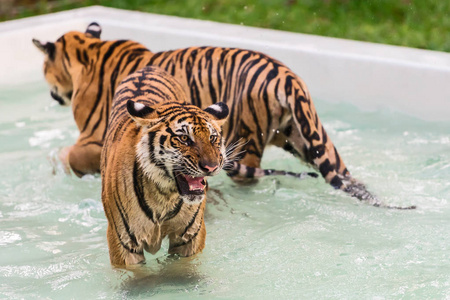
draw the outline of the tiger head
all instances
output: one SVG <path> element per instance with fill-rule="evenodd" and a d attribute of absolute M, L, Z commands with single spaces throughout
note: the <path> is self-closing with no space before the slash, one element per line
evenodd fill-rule
<path fill-rule="evenodd" d="M 203 200 L 206 186 L 206 177 L 216 175 L 220 172 L 226 159 L 226 154 L 223 140 L 221 127 L 227 119 L 229 111 L 227 105 L 221 102 L 212 105 L 203 110 L 196 106 L 170 102 L 162 104 L 156 108 L 152 108 L 141 103 L 128 100 L 127 109 L 131 117 L 137 124 L 140 129 L 140 140 L 136 147 L 138 160 L 146 175 L 160 187 L 166 189 L 177 190 L 184 202 L 193 204 Z"/>
<path fill-rule="evenodd" d="M 73 79 L 70 73 L 71 63 L 71 56 L 81 55 L 81 53 L 77 46 L 84 44 L 87 44 L 85 42 L 90 39 L 98 41 L 101 33 L 101 27 L 95 22 L 89 25 L 84 33 L 73 31 L 65 34 L 55 42 L 49 42 L 43 43 L 36 39 L 32 40 L 34 44 L 45 56 L 43 69 L 45 78 L 49 85 L 51 97 L 61 105 L 70 105 L 73 92 Z"/>

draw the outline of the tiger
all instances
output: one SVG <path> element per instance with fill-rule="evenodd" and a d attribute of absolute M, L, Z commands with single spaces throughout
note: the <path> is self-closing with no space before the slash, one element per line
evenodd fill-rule
<path fill-rule="evenodd" d="M 289 173 L 260 169 L 264 148 L 269 145 L 279 146 L 318 171 L 328 184 L 374 206 L 386 206 L 376 196 L 369 192 L 364 184 L 352 176 L 327 133 L 319 118 L 308 89 L 303 80 L 280 61 L 260 52 L 236 48 L 210 47 L 191 47 L 154 53 L 138 42 L 127 40 L 100 40 L 101 26 L 94 22 L 89 25 L 84 33 L 75 31 L 67 32 L 55 42 L 43 43 L 33 38 L 34 44 L 45 54 L 44 71 L 47 82 L 51 85 L 51 96 L 62 104 L 71 104 L 75 121 L 80 132 L 77 142 L 60 157 L 78 176 L 99 171 L 100 165 L 99 157 L 107 129 L 113 94 L 119 82 L 129 74 L 146 66 L 157 66 L 165 70 L 179 82 L 190 99 L 191 104 L 204 108 L 218 102 L 225 102 L 231 111 L 228 121 L 223 127 L 225 145 L 236 148 L 237 158 L 223 168 L 235 182 L 247 182 L 259 177 Z"/>
<path fill-rule="evenodd" d="M 106 131 L 114 91 L 121 79 L 148 64 L 146 57 L 152 53 L 143 46 L 135 42 L 123 40 L 115 41 L 100 41 L 101 28 L 98 23 L 94 22 L 89 25 L 84 34 L 77 32 L 70 32 L 60 37 L 55 43 L 49 42 L 43 43 L 36 39 L 32 40 L 34 44 L 45 56 L 43 69 L 45 78 L 49 85 L 51 97 L 63 106 L 72 106 L 75 122 L 80 133 L 75 144 L 64 148 L 59 153 L 59 158 L 68 174 L 70 170 L 79 177 L 87 174 L 100 173 L 100 155 Z M 274 175 L 282 175 L 294 177 L 301 179 L 319 177 L 315 172 L 289 172 L 281 170 L 267 169 L 262 169 L 258 167 L 250 167 L 236 161 L 239 157 L 233 158 L 244 151 L 237 151 L 229 156 L 229 160 L 224 169 L 229 171 L 228 175 L 238 178 L 254 179 Z M 228 151 L 237 150 L 242 143 L 242 139 L 229 145 Z M 119 58 L 114 49 L 120 52 L 124 51 Z M 108 60 L 112 62 L 106 66 Z"/>
<path fill-rule="evenodd" d="M 229 111 L 227 105 L 222 102 L 215 103 L 203 110 L 191 103 L 181 85 L 167 72 L 157 67 L 149 66 L 127 76 L 116 89 L 101 156 L 102 200 L 108 222 L 107 235 L 111 264 L 117 266 L 141 264 L 145 261 L 144 250 L 154 254 L 160 249 L 162 239 L 167 236 L 170 242 L 168 253 L 184 256 L 191 256 L 201 251 L 205 246 L 206 230 L 204 220 L 204 214 L 206 199 L 207 177 L 217 175 L 222 168 L 226 159 L 225 147 L 221 127 L 228 118 Z"/>

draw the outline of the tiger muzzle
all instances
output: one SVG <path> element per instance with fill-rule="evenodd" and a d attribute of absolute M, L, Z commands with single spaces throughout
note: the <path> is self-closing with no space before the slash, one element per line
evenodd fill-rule
<path fill-rule="evenodd" d="M 57 101 L 60 105 L 65 105 L 65 102 L 63 98 L 54 92 L 52 90 L 50 93 L 52 98 Z"/>
<path fill-rule="evenodd" d="M 205 163 L 200 161 L 199 164 L 199 169 L 203 172 L 209 176 L 217 170 L 219 166 L 218 164 L 210 163 Z"/>

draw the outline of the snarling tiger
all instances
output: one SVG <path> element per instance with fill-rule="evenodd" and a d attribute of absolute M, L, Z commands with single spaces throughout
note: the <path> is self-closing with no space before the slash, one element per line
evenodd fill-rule
<path fill-rule="evenodd" d="M 129 74 L 146 66 L 152 65 L 161 67 L 178 80 L 194 106 L 205 108 L 217 102 L 225 102 L 230 108 L 229 121 L 222 127 L 226 145 L 232 145 L 240 140 L 246 141 L 235 150 L 240 154 L 239 159 L 226 168 L 228 175 L 237 181 L 277 173 L 272 170 L 259 170 L 264 149 L 268 145 L 280 146 L 319 171 L 326 181 L 337 189 L 341 189 L 353 196 L 377 206 L 382 203 L 367 190 L 364 185 L 352 177 L 320 121 L 305 83 L 287 67 L 279 61 L 259 52 L 234 48 L 206 47 L 191 47 L 183 49 L 153 53 L 141 44 L 128 40 L 104 41 L 100 39 L 101 29 L 97 23 L 91 23 L 84 33 L 72 31 L 63 35 L 55 42 L 42 43 L 36 39 L 32 41 L 45 55 L 44 74 L 51 87 L 51 96 L 62 104 L 71 104 L 80 135 L 75 145 L 62 152 L 62 158 L 78 176 L 99 171 L 101 148 L 104 142 L 114 92 L 119 82 Z"/>
<path fill-rule="evenodd" d="M 206 177 L 217 175 L 224 165 L 226 153 L 221 133 L 221 127 L 228 117 L 228 106 L 221 101 L 204 109 L 189 104 L 189 99 L 180 84 L 165 71 L 156 67 L 147 67 L 130 75 L 119 85 L 115 94 L 101 158 L 102 192 L 102 200 L 108 221 L 107 235 L 111 264 L 116 265 L 130 265 L 144 262 L 143 249 L 154 254 L 160 249 L 162 239 L 167 235 L 170 241 L 169 252 L 185 256 L 190 256 L 204 249 L 206 233 L 204 220 Z"/>

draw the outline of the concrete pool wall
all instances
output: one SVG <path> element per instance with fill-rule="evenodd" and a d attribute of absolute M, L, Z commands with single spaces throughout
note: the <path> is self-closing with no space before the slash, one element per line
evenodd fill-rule
<path fill-rule="evenodd" d="M 0 67 L 0 88 L 22 85 L 21 84 L 43 80 L 42 70 L 42 55 L 31 43 L 32 38 L 53 41 L 66 32 L 73 30 L 83 31 L 90 22 L 97 21 L 103 28 L 102 39 L 132 39 L 144 44 L 153 51 L 166 50 L 190 46 L 208 45 L 246 48 L 264 52 L 283 62 L 304 79 L 314 99 L 352 103 L 363 109 L 387 108 L 403 112 L 425 120 L 442 121 L 450 121 L 450 53 L 422 50 L 294 33 L 166 16 L 94 6 L 86 8 L 0 23 Z"/>

